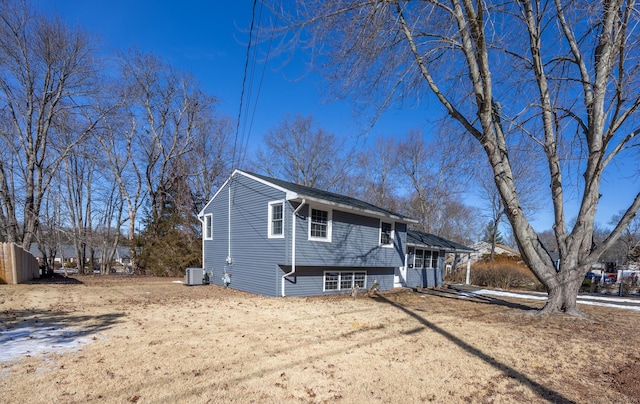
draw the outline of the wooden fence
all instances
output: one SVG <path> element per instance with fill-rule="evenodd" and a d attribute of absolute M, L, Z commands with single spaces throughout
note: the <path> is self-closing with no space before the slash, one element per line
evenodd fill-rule
<path fill-rule="evenodd" d="M 37 259 L 30 253 L 13 243 L 0 243 L 0 284 L 16 284 L 26 282 L 39 277 L 39 265 Z"/>

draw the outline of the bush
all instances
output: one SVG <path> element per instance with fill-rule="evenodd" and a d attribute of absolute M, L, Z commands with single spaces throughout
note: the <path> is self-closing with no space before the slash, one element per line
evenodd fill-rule
<path fill-rule="evenodd" d="M 476 285 L 490 287 L 505 289 L 517 288 L 520 289 L 531 289 L 538 290 L 542 287 L 540 283 L 529 269 L 515 257 L 507 257 L 499 255 L 492 261 L 484 261 L 478 262 L 471 267 L 471 283 Z"/>

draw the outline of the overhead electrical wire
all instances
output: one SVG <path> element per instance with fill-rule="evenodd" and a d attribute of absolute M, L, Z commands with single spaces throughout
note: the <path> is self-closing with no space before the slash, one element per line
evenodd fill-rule
<path fill-rule="evenodd" d="M 241 150 L 241 160 L 240 165 L 242 165 L 247 149 L 245 144 L 248 144 L 250 133 L 247 132 L 247 124 L 249 116 L 250 107 L 252 100 L 252 96 L 254 85 L 254 81 L 257 57 L 258 47 L 255 45 L 261 42 L 259 36 L 260 34 L 259 29 L 262 16 L 263 3 L 261 2 L 257 17 L 258 29 L 251 54 L 251 62 L 249 63 L 250 69 L 248 86 L 247 91 L 247 101 L 244 105 L 244 118 L 242 124 L 241 134 L 240 139 L 241 139 L 240 143 L 243 147 Z M 257 104 L 257 99 L 252 103 Z"/>
<path fill-rule="evenodd" d="M 252 43 L 254 23 L 255 23 L 255 13 L 257 2 L 257 0 L 254 0 L 252 10 L 251 21 L 249 33 L 249 38 L 247 46 L 246 56 L 241 90 L 238 114 L 235 133 L 232 160 L 232 168 L 236 168 L 235 167 L 237 151 L 238 138 L 242 113 L 246 81 L 249 64 L 251 47 Z"/>
<path fill-rule="evenodd" d="M 261 90 L 264 80 L 267 65 L 272 47 L 275 28 L 277 24 L 279 16 L 276 9 L 274 25 L 270 36 L 262 70 L 258 84 L 255 100 L 253 100 L 253 109 L 251 109 L 252 96 L 257 58 L 258 48 L 254 45 L 259 42 L 259 32 L 254 40 L 254 27 L 256 23 L 256 10 L 257 0 L 254 0 L 246 55 L 239 108 L 234 143 L 232 167 L 235 167 L 236 161 L 236 157 L 239 156 L 237 161 L 238 165 L 243 165 L 248 147 Z M 258 26 L 262 18 L 263 3 L 261 2 L 257 18 Z M 238 142 L 241 148 L 238 151 Z"/>
<path fill-rule="evenodd" d="M 276 12 L 273 26 L 268 44 L 267 51 L 265 56 L 264 63 L 258 87 L 256 98 L 250 120 L 249 127 L 249 133 L 251 133 L 258 103 L 265 74 L 267 63 L 269 59 L 275 30 L 275 28 L 277 25 L 279 16 L 276 8 Z M 247 135 L 246 143 L 244 147 L 246 151 L 248 145 L 249 138 Z"/>

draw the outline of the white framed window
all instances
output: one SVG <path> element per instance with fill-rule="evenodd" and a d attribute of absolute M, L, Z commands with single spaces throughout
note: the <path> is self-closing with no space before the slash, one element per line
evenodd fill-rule
<path fill-rule="evenodd" d="M 325 271 L 324 274 L 323 287 L 323 291 L 338 291 L 351 290 L 355 285 L 362 289 L 366 288 L 366 283 L 367 271 Z"/>
<path fill-rule="evenodd" d="M 414 268 L 423 268 L 423 255 L 424 251 L 422 250 L 417 249 L 415 250 L 414 261 Z"/>
<path fill-rule="evenodd" d="M 409 259 L 410 267 L 412 263 L 414 268 L 437 268 L 438 264 L 439 252 L 437 251 L 415 249 L 415 252 L 411 258 L 411 248 L 409 254 Z"/>
<path fill-rule="evenodd" d="M 281 201 L 269 202 L 268 213 L 268 238 L 284 238 L 284 202 Z"/>
<path fill-rule="evenodd" d="M 389 222 L 385 222 L 381 221 L 380 224 L 380 245 L 385 246 L 393 246 L 395 234 L 394 228 L 394 224 Z"/>
<path fill-rule="evenodd" d="M 204 215 L 203 234 L 205 240 L 212 240 L 213 238 L 213 215 L 211 214 Z"/>
<path fill-rule="evenodd" d="M 425 266 L 427 266 L 430 268 L 437 268 L 438 266 L 438 259 L 439 255 L 438 251 L 428 251 L 430 252 L 425 251 Z M 430 259 L 430 263 L 427 259 L 427 253 L 429 253 Z"/>
<path fill-rule="evenodd" d="M 332 210 L 324 210 L 310 206 L 308 220 L 309 224 L 308 229 L 308 239 L 311 240 L 331 242 L 332 233 Z"/>

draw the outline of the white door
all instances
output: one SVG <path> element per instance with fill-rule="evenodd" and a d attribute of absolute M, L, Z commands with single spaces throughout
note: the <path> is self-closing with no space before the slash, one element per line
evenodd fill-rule
<path fill-rule="evenodd" d="M 394 275 L 394 287 L 406 287 L 407 281 L 406 283 L 407 269 L 406 265 L 399 267 L 395 268 Z M 406 257 L 405 256 L 405 262 L 408 262 L 406 261 Z"/>

